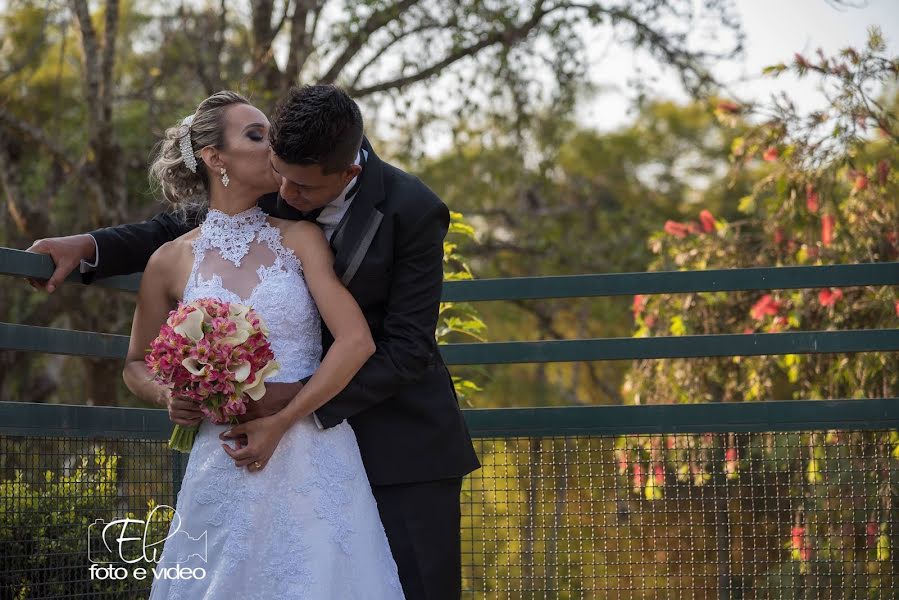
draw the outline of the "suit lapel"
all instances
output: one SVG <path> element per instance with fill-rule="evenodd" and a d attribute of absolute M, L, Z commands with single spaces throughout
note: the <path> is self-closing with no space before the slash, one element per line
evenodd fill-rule
<path fill-rule="evenodd" d="M 373 151 L 367 139 L 363 139 L 363 148 L 368 154 L 359 190 L 348 209 L 347 221 L 334 244 L 336 253 L 334 267 L 335 271 L 345 286 L 349 285 L 368 251 L 384 217 L 383 213 L 377 208 L 384 196 L 383 173 L 383 164 Z"/>

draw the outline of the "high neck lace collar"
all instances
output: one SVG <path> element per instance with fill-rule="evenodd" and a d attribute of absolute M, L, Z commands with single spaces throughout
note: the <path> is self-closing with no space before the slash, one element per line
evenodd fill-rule
<path fill-rule="evenodd" d="M 200 228 L 200 238 L 210 247 L 218 249 L 221 256 L 239 267 L 241 259 L 246 255 L 249 249 L 249 245 L 267 222 L 266 215 L 257 205 L 234 215 L 229 215 L 217 209 L 210 209 L 206 218 Z"/>

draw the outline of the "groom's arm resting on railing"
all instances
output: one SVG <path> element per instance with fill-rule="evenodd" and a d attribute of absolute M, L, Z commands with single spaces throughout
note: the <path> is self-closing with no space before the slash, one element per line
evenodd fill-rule
<path fill-rule="evenodd" d="M 97 251 L 95 275 L 102 278 L 139 272 L 144 270 L 152 254 L 165 243 L 175 239 L 197 226 L 197 211 L 190 211 L 183 217 L 168 212 L 160 213 L 148 220 L 137 223 L 104 228 L 88 233 L 96 242 Z"/>
<path fill-rule="evenodd" d="M 69 274 L 81 266 L 83 283 L 90 283 L 95 276 L 104 277 L 134 273 L 143 271 L 151 255 L 161 245 L 178 237 L 196 226 L 197 216 L 196 212 L 189 212 L 186 218 L 180 218 L 170 213 L 161 213 L 146 221 L 100 229 L 84 234 L 36 240 L 26 251 L 50 255 L 56 268 L 49 280 L 28 279 L 34 287 L 52 292 L 60 286 Z"/>

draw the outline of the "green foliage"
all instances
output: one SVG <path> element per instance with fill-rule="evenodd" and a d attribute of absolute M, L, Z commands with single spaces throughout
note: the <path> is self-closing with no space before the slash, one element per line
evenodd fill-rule
<path fill-rule="evenodd" d="M 134 594 L 141 585 L 148 588 L 153 576 L 142 582 L 129 578 L 123 581 L 89 579 L 88 528 L 97 518 L 137 518 L 131 511 L 121 514 L 117 502 L 119 481 L 118 474 L 119 456 L 109 453 L 100 445 L 94 445 L 88 455 L 77 457 L 73 467 L 59 470 L 46 469 L 42 472 L 15 470 L 13 478 L 0 481 L 0 544 L 3 551 L 4 572 L 0 574 L 0 587 L 18 598 L 59 596 L 68 597 L 79 594 Z M 156 534 L 168 529 L 168 523 L 157 522 Z M 142 561 L 129 567 L 142 566 L 149 570 L 152 564 Z M 155 505 L 151 502 L 148 513 Z M 27 476 L 39 476 L 29 480 Z"/>
<path fill-rule="evenodd" d="M 439 309 L 438 326 L 436 332 L 438 343 L 443 344 L 455 341 L 486 341 L 485 334 L 487 327 L 477 311 L 470 303 L 458 302 L 441 302 Z M 460 281 L 473 279 L 472 273 L 466 260 L 458 248 L 460 239 L 475 239 L 474 229 L 465 220 L 461 213 L 450 211 L 451 218 L 447 237 L 444 241 L 444 281 Z M 468 368 L 463 376 L 453 374 L 452 378 L 460 403 L 469 407 L 473 406 L 472 396 L 484 390 L 476 381 L 483 380 L 483 370 L 476 368 Z"/>
<path fill-rule="evenodd" d="M 651 270 L 693 270 L 782 265 L 819 265 L 895 261 L 899 255 L 899 181 L 894 174 L 899 161 L 895 97 L 882 102 L 868 96 L 875 84 L 895 84 L 899 75 L 899 59 L 884 57 L 878 31 L 872 31 L 867 50 L 846 49 L 836 57 L 819 56 L 813 61 L 798 55 L 791 68 L 799 75 L 818 74 L 831 103 L 827 110 L 802 119 L 788 98 L 764 111 L 765 121 L 751 127 L 742 119 L 752 108 L 721 100 L 715 109 L 719 120 L 739 133 L 731 142 L 731 182 L 755 179 L 750 193 L 734 199 L 742 218 L 732 221 L 702 210 L 698 222 L 671 222 L 650 237 Z M 730 437 L 679 436 L 665 449 L 628 442 L 619 449 L 623 476 L 645 461 L 665 469 L 681 468 L 677 478 L 700 487 L 723 472 L 737 486 L 751 463 L 754 477 L 775 476 L 779 472 L 789 478 L 790 511 L 796 516 L 792 532 L 783 532 L 789 561 L 771 568 L 764 585 L 802 586 L 804 575 L 838 578 L 840 589 L 852 582 L 874 593 L 884 585 L 880 564 L 889 561 L 890 534 L 885 527 L 868 546 L 837 542 L 845 528 L 857 531 L 893 521 L 898 488 L 889 475 L 899 464 L 880 450 L 888 446 L 886 433 L 829 432 L 803 435 L 759 435 L 742 445 Z M 629 398 L 640 403 L 744 402 L 791 398 L 798 399 L 896 397 L 899 386 L 895 357 L 882 353 L 861 353 L 635 361 L 624 387 Z M 797 330 L 895 329 L 899 323 L 899 303 L 895 290 L 886 286 L 853 289 L 787 290 L 756 293 L 661 295 L 634 298 L 635 336 L 731 333 L 767 333 Z M 828 560 L 867 565 L 838 573 L 829 571 Z M 840 503 L 847 495 L 859 497 L 858 504 Z M 776 75 L 789 68 L 780 64 L 768 72 Z M 857 506 L 878 507 L 868 514 Z"/>

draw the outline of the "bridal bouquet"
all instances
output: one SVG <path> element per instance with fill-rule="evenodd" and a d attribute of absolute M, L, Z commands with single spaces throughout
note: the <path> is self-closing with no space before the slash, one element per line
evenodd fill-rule
<path fill-rule="evenodd" d="M 254 310 L 244 305 L 211 299 L 199 299 L 189 303 L 181 303 L 171 312 L 145 358 L 145 362 L 156 381 L 171 388 L 173 395 L 196 402 L 203 414 L 215 423 L 237 423 L 237 416 L 246 413 L 248 399 L 259 400 L 265 392 L 264 379 L 278 373 L 279 368 L 267 337 L 268 331 L 263 321 Z M 199 426 L 184 426 L 176 424 L 168 446 L 183 452 L 190 452 Z"/>

